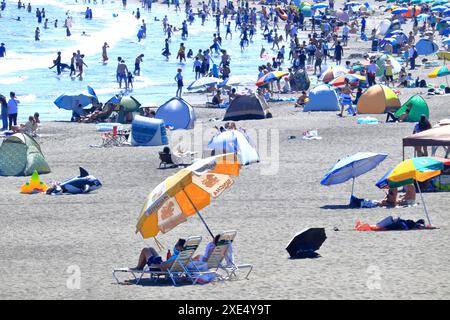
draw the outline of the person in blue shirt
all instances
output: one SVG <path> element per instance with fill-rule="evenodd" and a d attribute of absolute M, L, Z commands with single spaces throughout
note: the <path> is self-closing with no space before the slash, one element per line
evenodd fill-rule
<path fill-rule="evenodd" d="M 5 57 L 6 57 L 6 50 L 5 45 L 6 44 L 2 43 L 0 45 L 0 58 Z"/>
<path fill-rule="evenodd" d="M 162 261 L 161 257 L 154 248 L 150 247 L 142 249 L 139 258 L 138 263 L 134 270 L 142 270 L 147 265 L 152 268 L 163 270 L 169 269 L 180 253 L 183 249 L 186 242 L 186 239 L 179 239 L 173 248 L 173 252 L 171 256 L 166 261 Z"/>
<path fill-rule="evenodd" d="M 177 86 L 176 97 L 180 97 L 181 98 L 182 91 L 182 87 L 184 86 L 183 82 L 182 69 L 180 68 L 177 69 L 177 73 L 175 77 L 176 78 L 174 78 L 177 83 Z"/>

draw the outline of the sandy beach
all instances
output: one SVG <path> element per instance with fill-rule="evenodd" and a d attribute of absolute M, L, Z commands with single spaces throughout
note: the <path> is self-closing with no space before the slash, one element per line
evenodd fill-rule
<path fill-rule="evenodd" d="M 416 220 L 424 217 L 422 204 L 408 208 L 348 209 L 351 182 L 328 187 L 320 185 L 320 180 L 339 158 L 361 151 L 387 153 L 388 157 L 377 168 L 356 179 L 355 194 L 366 199 L 382 200 L 386 194 L 375 186 L 376 181 L 402 160 L 402 138 L 412 133 L 415 123 L 385 123 L 386 114 L 371 115 L 381 121 L 375 125 L 356 124 L 358 116 L 337 117 L 335 112 L 302 112 L 294 108 L 292 103 L 269 103 L 273 119 L 238 121 L 237 125 L 246 129 L 257 144 L 262 161 L 242 168 L 232 188 L 201 212 L 214 233 L 226 230 L 238 230 L 233 247 L 236 263 L 251 263 L 254 268 L 248 279 L 174 287 L 170 281 L 155 283 L 144 281 L 138 285 L 117 285 L 112 276 L 113 268 L 135 266 L 141 248 L 156 245 L 152 239 L 143 240 L 135 231 L 137 219 L 146 197 L 159 183 L 180 169 L 158 169 L 160 147 L 123 147 L 99 148 L 101 137 L 94 124 L 82 124 L 58 121 L 42 122 L 37 139 L 53 172 L 40 176 L 48 184 L 78 175 L 80 165 L 104 184 L 101 189 L 88 194 L 52 196 L 43 194 L 25 195 L 18 191 L 30 177 L 0 177 L 0 299 L 213 299 L 217 300 L 240 299 L 450 299 L 450 262 L 447 245 L 450 240 L 449 210 L 450 204 L 449 193 L 428 193 L 424 195 L 435 230 L 378 232 L 360 232 L 353 230 L 357 220 L 373 224 L 390 215 Z M 222 120 L 225 110 L 200 108 L 206 97 L 188 93 L 185 98 L 194 105 L 197 118 L 196 129 L 175 134 L 191 141 L 190 150 L 203 154 L 216 126 L 223 125 Z M 321 257 L 317 259 L 290 260 L 285 247 L 294 234 L 307 227 L 325 227 L 327 239 L 319 251 Z M 166 248 L 171 248 L 178 238 L 199 235 L 204 238 L 198 252 L 202 253 L 210 237 L 198 217 L 194 216 L 168 233 L 159 235 L 158 239 Z M 402 103 L 415 94 L 422 94 L 430 109 L 430 121 L 434 123 L 450 116 L 448 96 L 428 96 L 424 88 L 402 88 L 399 97 Z M 369 51 L 370 42 L 350 41 L 344 56 Z M 318 129 L 321 140 L 306 141 L 301 139 L 303 131 Z M 371 29 L 383 16 L 369 17 L 367 30 Z M 413 73 L 423 78 L 430 70 L 421 66 Z M 71 285 L 74 274 L 81 276 L 80 286 L 75 288 Z M 413 157 L 413 148 L 406 150 L 406 157 Z M 444 82 L 440 79 L 431 82 L 435 85 Z M 263 137 L 270 137 L 266 147 Z"/>
<path fill-rule="evenodd" d="M 394 209 L 346 209 L 351 183 L 324 188 L 318 182 L 337 159 L 358 151 L 386 152 L 390 155 L 378 168 L 357 179 L 355 193 L 366 198 L 381 199 L 385 195 L 373 185 L 387 170 L 399 162 L 402 156 L 401 139 L 412 131 L 412 124 L 357 125 L 354 117 L 339 118 L 329 113 L 305 113 L 293 111 L 292 105 L 273 105 L 274 119 L 238 122 L 240 127 L 275 130 L 279 135 L 279 168 L 275 175 L 263 175 L 265 163 L 255 164 L 243 168 L 232 189 L 202 212 L 213 232 L 235 229 L 238 233 L 234 248 L 237 263 L 253 263 L 254 270 L 249 279 L 196 286 L 174 287 L 169 283 L 157 287 L 148 282 L 141 285 L 117 286 L 110 275 L 114 267 L 134 266 L 141 248 L 155 243 L 134 233 L 138 214 L 148 193 L 161 181 L 178 169 L 159 170 L 157 152 L 161 147 L 137 147 L 93 148 L 89 145 L 101 143 L 100 134 L 95 131 L 95 125 L 63 123 L 44 123 L 38 140 L 53 172 L 42 176 L 43 181 L 61 180 L 77 174 L 78 166 L 82 166 L 102 181 L 103 188 L 90 194 L 54 196 L 19 194 L 19 187 L 29 178 L 3 177 L 0 188 L 2 213 L 0 219 L 3 230 L 0 237 L 1 299 L 185 299 L 189 297 L 195 299 L 366 299 L 444 299 L 449 297 L 450 289 L 448 285 L 449 261 L 445 244 L 450 240 L 448 221 L 449 195 L 440 193 L 425 194 L 432 220 L 440 229 L 429 231 L 366 233 L 353 230 L 356 219 L 373 224 L 389 214 L 414 219 L 423 217 L 422 207 Z M 320 250 L 321 258 L 309 260 L 290 260 L 284 247 L 295 233 L 307 227 L 325 227 L 328 238 Z M 204 238 L 200 253 L 208 240 L 208 234 L 198 218 L 193 217 L 169 233 L 158 238 L 166 247 L 171 247 L 178 237 L 200 235 Z M 438 120 L 448 115 L 445 97 L 433 97 L 427 100 L 431 110 L 431 120 Z M 79 266 L 81 273 L 81 289 L 67 289 L 68 268 L 73 265 Z M 205 129 L 213 126 L 209 118 L 222 116 L 223 110 L 195 109 Z M 287 138 L 292 135 L 299 137 L 304 130 L 318 128 L 322 141 L 307 141 Z M 412 88 L 402 95 L 402 99 L 414 92 Z"/>

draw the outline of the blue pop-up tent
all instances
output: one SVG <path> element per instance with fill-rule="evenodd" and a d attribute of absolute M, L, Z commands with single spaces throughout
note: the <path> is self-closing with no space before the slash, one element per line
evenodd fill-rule
<path fill-rule="evenodd" d="M 338 97 L 334 89 L 327 85 L 319 85 L 310 91 L 309 96 L 309 100 L 306 104 L 303 110 L 304 112 L 313 111 L 339 111 L 339 102 Z"/>
<path fill-rule="evenodd" d="M 196 119 L 193 107 L 182 98 L 174 97 L 159 107 L 156 113 L 155 118 L 163 120 L 166 126 L 168 126 L 174 130 L 181 129 L 193 129 L 195 124 Z"/>

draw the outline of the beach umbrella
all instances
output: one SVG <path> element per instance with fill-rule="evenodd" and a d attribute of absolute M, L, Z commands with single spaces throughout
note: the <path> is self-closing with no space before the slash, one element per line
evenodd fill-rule
<path fill-rule="evenodd" d="M 291 258 L 300 258 L 314 256 L 314 252 L 320 249 L 321 245 L 325 242 L 326 238 L 325 229 L 323 228 L 308 228 L 301 231 L 294 236 L 289 242 L 286 248 Z"/>
<path fill-rule="evenodd" d="M 348 13 L 341 10 L 336 10 L 335 15 L 336 19 L 342 22 L 349 22 L 349 17 Z"/>
<path fill-rule="evenodd" d="M 376 153 L 368 152 L 359 152 L 338 161 L 324 176 L 320 183 L 323 185 L 331 185 L 343 183 L 351 179 L 352 179 L 352 194 L 353 196 L 355 178 L 373 169 L 387 157 L 387 154 Z"/>
<path fill-rule="evenodd" d="M 80 112 L 83 113 L 82 108 L 83 108 L 91 104 L 92 104 L 95 99 L 95 97 L 88 95 L 82 94 L 78 94 L 80 95 L 62 95 L 57 98 L 54 102 L 54 103 L 58 108 L 78 112 L 81 116 Z"/>
<path fill-rule="evenodd" d="M 288 75 L 288 73 L 283 71 L 272 71 L 262 76 L 256 83 L 257 86 L 260 86 L 271 82 L 276 81 L 287 75 Z"/>
<path fill-rule="evenodd" d="M 314 10 L 324 9 L 329 8 L 329 5 L 324 3 L 321 3 L 317 4 L 312 5 L 311 9 L 312 8 Z"/>
<path fill-rule="evenodd" d="M 97 96 L 94 90 L 91 86 L 87 86 L 87 90 L 89 94 L 95 97 L 97 97 Z"/>
<path fill-rule="evenodd" d="M 436 53 L 439 58 L 442 59 L 446 60 L 450 60 L 450 52 L 444 51 L 440 51 Z"/>
<path fill-rule="evenodd" d="M 114 111 L 120 111 L 120 107 L 123 107 L 123 111 L 128 112 L 133 112 L 138 111 L 140 106 L 141 106 L 141 103 L 137 101 L 134 97 L 130 96 L 120 96 L 116 95 L 109 99 L 106 103 L 106 104 L 111 103 L 116 105 Z"/>
<path fill-rule="evenodd" d="M 431 8 L 431 12 L 442 12 L 446 10 L 447 8 L 446 6 L 438 5 L 440 6 L 436 6 Z"/>
<path fill-rule="evenodd" d="M 213 86 L 223 81 L 224 80 L 214 77 L 202 77 L 192 82 L 187 88 L 189 90 L 203 89 L 209 87 L 209 86 Z"/>
<path fill-rule="evenodd" d="M 429 217 L 425 202 L 418 182 L 423 182 L 441 174 L 444 167 L 444 162 L 436 158 L 428 157 L 418 157 L 409 159 L 403 161 L 395 167 L 386 176 L 387 184 L 394 183 L 394 185 L 398 187 L 410 184 L 415 182 L 420 194 L 424 209 L 429 225 L 431 225 L 431 221 Z"/>
<path fill-rule="evenodd" d="M 422 14 L 424 13 L 417 15 L 417 20 L 421 21 L 426 20 L 430 17 L 428 14 Z"/>
<path fill-rule="evenodd" d="M 366 77 L 360 75 L 354 74 L 345 74 L 347 75 L 343 75 L 339 76 L 333 80 L 328 84 L 330 84 L 337 87 L 345 85 L 345 80 L 348 79 L 348 80 L 351 85 L 355 85 L 359 82 L 357 81 L 365 81 L 366 79 Z"/>
<path fill-rule="evenodd" d="M 435 0 L 432 6 L 433 7 L 440 5 L 443 5 L 447 3 L 449 1 L 447 0 Z"/>
<path fill-rule="evenodd" d="M 325 83 L 327 83 L 339 76 L 344 75 L 348 73 L 348 70 L 345 68 L 341 66 L 332 66 L 325 70 L 319 78 L 319 80 Z"/>
<path fill-rule="evenodd" d="M 239 77 L 235 76 L 232 76 L 228 78 L 219 83 L 218 86 L 220 88 L 226 86 L 237 86 L 241 84 L 241 81 Z"/>
<path fill-rule="evenodd" d="M 391 14 L 401 14 L 405 13 L 409 11 L 408 8 L 402 7 L 398 8 L 397 8 L 391 11 Z"/>
<path fill-rule="evenodd" d="M 396 5 L 389 5 L 389 7 L 388 5 L 384 11 L 385 12 L 391 11 L 399 7 Z"/>
<path fill-rule="evenodd" d="M 412 4 L 421 4 L 423 0 L 412 0 L 411 3 Z"/>
<path fill-rule="evenodd" d="M 179 171 L 162 182 L 149 194 L 145 201 L 136 226 L 136 233 L 140 233 L 144 239 L 157 236 L 160 232 L 167 233 L 178 225 L 184 222 L 190 217 L 196 214 L 198 215 L 212 237 L 214 236 L 200 212 L 203 209 L 209 205 L 212 199 L 219 197 L 223 192 L 231 187 L 234 182 L 232 177 L 239 175 L 240 165 L 237 160 L 235 154 L 223 154 L 199 160 L 193 164 Z"/>
<path fill-rule="evenodd" d="M 446 38 L 445 40 L 444 38 L 442 42 L 444 45 L 448 45 L 446 46 L 450 45 L 450 38 Z"/>
<path fill-rule="evenodd" d="M 377 181 L 375 185 L 379 188 L 382 189 L 397 188 L 403 186 L 400 182 L 388 181 L 388 177 L 391 173 L 394 170 L 392 169 L 388 170 L 385 175 Z M 403 181 L 407 184 L 413 184 L 414 182 L 414 180 L 412 179 L 408 179 Z"/>
<path fill-rule="evenodd" d="M 447 77 L 450 73 L 450 72 L 449 68 L 445 65 L 442 66 L 435 69 L 431 72 L 428 75 L 429 78 L 444 77 L 448 78 Z"/>

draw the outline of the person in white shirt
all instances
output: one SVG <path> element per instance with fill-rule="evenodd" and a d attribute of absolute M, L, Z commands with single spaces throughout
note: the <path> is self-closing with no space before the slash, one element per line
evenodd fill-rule
<path fill-rule="evenodd" d="M 350 29 L 349 28 L 347 24 L 345 24 L 342 30 L 342 35 L 343 45 L 346 46 L 347 46 L 348 42 Z"/>

